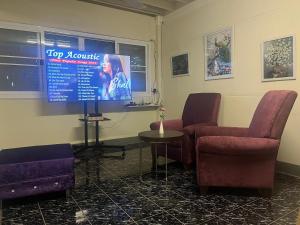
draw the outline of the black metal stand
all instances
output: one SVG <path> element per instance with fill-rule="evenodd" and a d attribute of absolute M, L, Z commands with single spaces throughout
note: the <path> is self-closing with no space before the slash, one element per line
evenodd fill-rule
<path fill-rule="evenodd" d="M 102 154 L 104 153 L 103 148 L 114 148 L 121 149 L 122 153 L 121 158 L 124 159 L 126 154 L 125 151 L 126 149 L 124 145 L 110 145 L 104 144 L 104 141 L 100 142 L 99 139 L 99 121 L 106 121 L 111 120 L 107 118 L 99 119 L 94 120 L 95 124 L 95 144 L 91 145 L 89 145 L 88 140 L 88 121 L 89 123 L 88 116 L 88 102 L 84 100 L 84 106 L 83 104 L 84 112 L 84 118 L 79 120 L 84 121 L 84 146 L 75 151 L 75 154 L 79 154 L 83 151 L 90 149 L 95 153 L 95 151 L 100 150 L 101 155 Z M 99 114 L 99 105 L 97 100 L 95 100 L 94 106 L 94 110 L 95 114 Z M 121 157 L 115 156 L 104 156 L 102 157 L 117 158 L 115 157 L 119 158 Z"/>

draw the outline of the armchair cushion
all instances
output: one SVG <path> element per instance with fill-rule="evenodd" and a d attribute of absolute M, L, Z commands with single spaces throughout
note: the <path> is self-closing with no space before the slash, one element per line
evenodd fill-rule
<path fill-rule="evenodd" d="M 270 91 L 265 94 L 258 105 L 256 109 L 249 127 L 249 132 L 250 136 L 255 137 L 262 137 L 267 138 L 280 139 L 291 110 L 295 101 L 297 97 L 297 93 L 294 91 L 290 91 L 279 90 L 275 91 Z"/>
<path fill-rule="evenodd" d="M 183 128 L 184 133 L 186 134 L 194 137 L 195 136 L 195 132 L 198 127 L 209 126 L 217 126 L 217 123 L 215 122 L 209 122 L 205 123 L 199 123 L 187 126 Z"/>
<path fill-rule="evenodd" d="M 251 155 L 273 155 L 276 157 L 280 142 L 281 141 L 273 139 L 265 138 L 239 137 L 221 136 L 207 136 L 205 137 L 200 137 L 197 142 L 197 147 L 198 151 L 204 153 L 208 153 L 222 155 L 244 155 L 242 156 Z"/>
<path fill-rule="evenodd" d="M 166 129 L 182 131 L 183 127 L 183 123 L 181 119 L 175 119 L 173 120 L 164 120 L 163 123 L 164 129 Z M 157 121 L 150 124 L 151 131 L 152 130 L 158 130 L 160 126 L 160 121 Z"/>
<path fill-rule="evenodd" d="M 196 137 L 211 136 L 228 136 L 243 137 L 247 137 L 248 135 L 249 130 L 248 128 L 236 127 L 225 127 L 207 126 L 199 126 L 195 127 L 195 133 Z"/>
<path fill-rule="evenodd" d="M 200 123 L 213 122 L 217 122 L 220 103 L 221 98 L 221 94 L 217 93 L 193 93 L 195 94 L 190 94 L 187 99 L 184 107 L 182 115 L 183 125 L 185 127 L 193 124 Z"/>

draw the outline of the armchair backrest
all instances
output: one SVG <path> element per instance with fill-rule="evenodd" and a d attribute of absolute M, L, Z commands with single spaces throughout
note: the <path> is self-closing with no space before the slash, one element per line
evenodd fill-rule
<path fill-rule="evenodd" d="M 197 123 L 211 123 L 217 125 L 218 114 L 219 112 L 219 107 L 221 98 L 221 94 L 217 93 L 193 93 L 195 94 L 190 94 L 187 99 L 184 107 L 182 117 L 183 123 L 183 127 Z"/>
<path fill-rule="evenodd" d="M 267 138 L 280 139 L 284 128 L 291 110 L 295 101 L 297 97 L 297 93 L 294 91 L 274 90 L 276 91 L 270 91 L 265 94 L 258 105 L 255 112 L 249 128 L 249 136 L 256 137 L 262 137 Z"/>

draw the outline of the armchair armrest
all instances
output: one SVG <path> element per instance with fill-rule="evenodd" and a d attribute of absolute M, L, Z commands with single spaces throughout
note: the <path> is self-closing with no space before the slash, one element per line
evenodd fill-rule
<path fill-rule="evenodd" d="M 196 137 L 209 136 L 228 136 L 243 137 L 247 137 L 249 128 L 233 127 L 225 127 L 207 126 L 199 126 L 195 127 L 195 133 Z"/>
<path fill-rule="evenodd" d="M 163 123 L 164 129 L 171 129 L 175 130 L 182 131 L 183 127 L 183 123 L 181 119 L 176 119 L 172 120 L 164 120 Z M 160 121 L 157 121 L 150 124 L 150 129 L 153 130 L 158 130 L 160 126 Z"/>
<path fill-rule="evenodd" d="M 228 155 L 272 155 L 277 156 L 277 151 L 280 144 L 280 140 L 278 140 L 267 138 L 240 137 L 224 136 L 206 136 L 198 138 L 197 143 L 197 149 L 198 153 L 204 153 Z"/>
<path fill-rule="evenodd" d="M 208 122 L 206 123 L 198 123 L 187 126 L 183 128 L 184 133 L 188 134 L 190 136 L 194 136 L 195 134 L 195 132 L 198 127 L 209 126 L 217 126 L 217 123 L 215 122 Z"/>

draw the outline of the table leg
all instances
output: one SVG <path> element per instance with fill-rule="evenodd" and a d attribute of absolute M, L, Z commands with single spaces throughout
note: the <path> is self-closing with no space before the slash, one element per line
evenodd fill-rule
<path fill-rule="evenodd" d="M 121 158 L 124 160 L 126 155 L 125 151 L 125 147 L 123 147 L 122 150 L 122 154 Z"/>
<path fill-rule="evenodd" d="M 99 159 L 100 158 L 96 157 L 96 173 L 97 181 L 100 181 L 100 168 L 99 163 L 100 165 Z"/>
<path fill-rule="evenodd" d="M 140 180 L 142 177 L 142 144 L 140 144 L 140 148 L 138 149 L 140 149 L 139 156 L 139 166 Z"/>
<path fill-rule="evenodd" d="M 157 152 L 157 144 L 155 144 L 155 166 L 156 180 L 157 178 L 157 173 L 158 165 Z"/>
<path fill-rule="evenodd" d="M 182 153 L 183 141 L 181 139 L 181 149 L 180 147 L 181 153 L 181 164 L 183 161 L 183 157 Z"/>
<path fill-rule="evenodd" d="M 165 147 L 165 160 L 166 166 L 165 164 L 166 169 L 165 167 L 165 173 L 166 177 L 165 178 L 167 184 L 167 160 L 168 162 L 167 153 L 167 145 L 168 145 L 166 142 Z"/>

